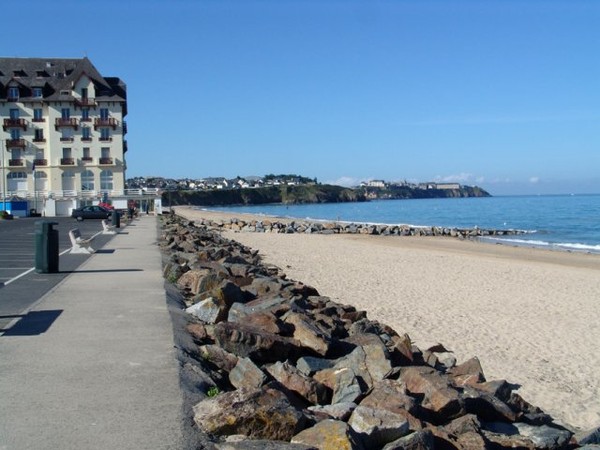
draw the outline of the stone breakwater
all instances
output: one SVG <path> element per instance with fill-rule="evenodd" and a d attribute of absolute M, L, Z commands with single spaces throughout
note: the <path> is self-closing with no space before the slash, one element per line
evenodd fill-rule
<path fill-rule="evenodd" d="M 320 296 L 315 288 L 288 279 L 279 268 L 262 264 L 258 252 L 227 239 L 205 225 L 172 217 L 164 219 L 161 245 L 165 256 L 164 277 L 177 288 L 182 300 L 180 317 L 184 317 L 185 338 L 179 343 L 182 384 L 192 405 L 184 410 L 197 438 L 194 448 L 219 449 L 462 449 L 511 448 L 534 449 L 575 448 L 598 442 L 597 432 L 579 436 L 554 422 L 552 418 L 514 392 L 517 386 L 503 380 L 487 380 L 477 357 L 458 364 L 452 353 L 441 344 L 423 350 L 412 344 L 409 336 L 368 318 L 365 312 Z"/>
<path fill-rule="evenodd" d="M 248 220 L 233 218 L 227 221 L 217 220 L 206 220 L 199 221 L 199 225 L 203 225 L 208 227 L 226 229 L 234 231 L 277 233 L 293 233 L 344 234 L 356 234 L 398 236 L 443 236 L 461 238 L 473 238 L 487 236 L 505 236 L 522 234 L 527 233 L 523 230 L 503 229 L 455 228 L 428 226 L 396 225 L 336 222 L 295 220 L 281 221 L 273 219 L 257 220 Z"/>

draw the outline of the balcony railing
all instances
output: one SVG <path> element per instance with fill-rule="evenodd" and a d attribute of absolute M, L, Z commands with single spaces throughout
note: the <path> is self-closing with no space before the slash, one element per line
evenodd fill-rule
<path fill-rule="evenodd" d="M 45 159 L 34 159 L 33 163 L 34 163 L 35 166 L 47 166 L 48 164 L 47 160 Z"/>
<path fill-rule="evenodd" d="M 118 125 L 118 121 L 114 118 L 95 118 L 94 121 L 94 125 L 95 129 L 99 128 L 100 127 L 111 127 L 115 130 Z"/>
<path fill-rule="evenodd" d="M 61 137 L 60 140 L 62 142 L 74 142 L 74 137 Z"/>
<path fill-rule="evenodd" d="M 99 164 L 102 165 L 112 165 L 113 163 L 113 158 L 107 157 L 103 157 L 105 158 L 99 158 Z"/>
<path fill-rule="evenodd" d="M 112 137 L 100 137 L 99 140 L 101 142 L 112 142 Z"/>
<path fill-rule="evenodd" d="M 81 137 L 81 141 L 84 142 L 92 142 L 92 138 L 90 137 Z"/>
<path fill-rule="evenodd" d="M 33 117 L 32 122 L 41 123 L 46 121 L 44 117 L 40 117 L 42 118 L 34 118 Z"/>
<path fill-rule="evenodd" d="M 35 143 L 45 143 L 46 141 L 46 139 L 42 137 L 40 138 L 33 138 L 32 142 L 33 141 Z"/>
<path fill-rule="evenodd" d="M 21 128 L 25 131 L 27 128 L 27 123 L 25 119 L 19 118 L 5 118 L 4 120 L 3 127 L 4 131 L 5 131 L 10 128 Z"/>
<path fill-rule="evenodd" d="M 78 128 L 78 119 L 74 118 L 56 118 L 55 121 L 55 128 L 57 129 L 61 127 L 72 127 L 76 129 Z"/>
<path fill-rule="evenodd" d="M 64 166 L 74 165 L 75 163 L 75 159 L 73 158 L 61 158 L 60 160 L 60 164 Z"/>
<path fill-rule="evenodd" d="M 25 165 L 24 164 L 24 160 L 22 159 L 9 159 L 9 166 L 16 167 Z"/>
<path fill-rule="evenodd" d="M 84 97 L 80 98 L 75 98 L 75 104 L 80 107 L 95 107 L 97 104 L 94 98 L 91 98 Z"/>
<path fill-rule="evenodd" d="M 81 158 L 83 162 L 93 162 L 93 158 L 91 157 L 83 157 Z"/>
<path fill-rule="evenodd" d="M 7 139 L 6 144 L 7 148 L 12 148 L 17 147 L 22 148 L 26 147 L 26 142 L 25 140 L 20 138 L 21 139 Z"/>

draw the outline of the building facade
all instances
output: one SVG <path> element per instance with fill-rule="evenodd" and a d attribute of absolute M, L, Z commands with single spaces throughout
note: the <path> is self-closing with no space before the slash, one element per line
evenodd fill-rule
<path fill-rule="evenodd" d="M 115 198 L 125 196 L 125 180 L 127 143 L 125 139 L 127 128 L 124 118 L 127 114 L 126 86 L 119 78 L 102 76 L 88 59 L 28 58 L 0 58 L 0 139 L 1 203 L 12 198 L 28 201 L 30 208 L 49 216 L 68 215 L 73 208 L 108 197 Z"/>

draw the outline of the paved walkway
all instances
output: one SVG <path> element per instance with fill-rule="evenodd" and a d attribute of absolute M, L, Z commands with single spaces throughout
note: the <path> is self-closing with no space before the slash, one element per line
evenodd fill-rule
<path fill-rule="evenodd" d="M 183 449 L 181 407 L 182 403 L 172 329 L 163 286 L 160 254 L 157 245 L 157 219 L 152 216 L 143 216 L 126 227 L 100 250 L 42 298 L 25 317 L 0 337 L 0 449 Z"/>

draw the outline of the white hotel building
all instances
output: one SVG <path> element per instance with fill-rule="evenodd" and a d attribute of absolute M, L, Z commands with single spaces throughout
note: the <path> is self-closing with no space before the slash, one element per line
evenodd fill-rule
<path fill-rule="evenodd" d="M 127 143 L 124 138 L 128 130 L 124 119 L 127 114 L 126 86 L 119 78 L 102 76 L 88 59 L 32 58 L 0 58 L 0 156 L 0 210 L 4 200 L 16 199 L 28 201 L 28 207 L 47 216 L 69 215 L 72 209 L 86 203 L 93 203 L 106 196 L 112 199 L 125 198 L 125 180 Z"/>

